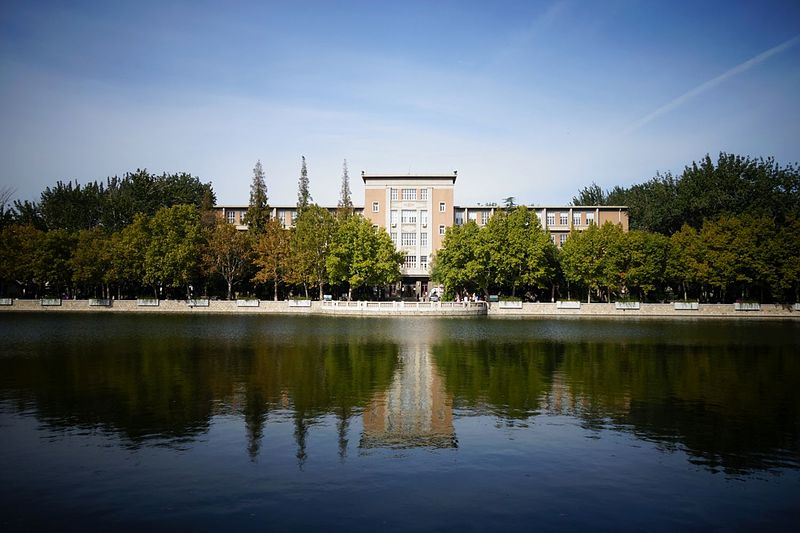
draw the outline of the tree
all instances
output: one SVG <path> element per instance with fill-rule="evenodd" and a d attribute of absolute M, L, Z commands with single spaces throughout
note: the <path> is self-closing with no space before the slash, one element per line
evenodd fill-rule
<path fill-rule="evenodd" d="M 251 183 L 250 192 L 249 205 L 243 221 L 248 227 L 251 232 L 256 235 L 262 235 L 266 229 L 267 223 L 270 218 L 270 212 L 263 168 L 259 159 L 253 170 L 253 178 Z"/>
<path fill-rule="evenodd" d="M 309 181 L 308 176 L 305 156 L 301 156 L 302 158 L 301 171 L 298 186 L 298 198 L 297 205 L 298 215 L 308 206 L 312 200 L 309 190 Z"/>
<path fill-rule="evenodd" d="M 34 255 L 43 236 L 43 232 L 32 225 L 13 224 L 0 229 L 0 281 L 16 283 L 22 290 L 24 297 L 27 287 L 34 281 Z"/>
<path fill-rule="evenodd" d="M 653 292 L 664 279 L 669 245 L 669 239 L 665 236 L 660 234 L 640 231 L 633 231 L 623 235 L 627 254 L 624 278 L 626 288 L 634 287 L 639 289 L 642 300 L 646 300 L 648 293 Z"/>
<path fill-rule="evenodd" d="M 160 208 L 149 223 L 151 239 L 145 255 L 145 270 L 144 281 L 156 287 L 162 284 L 174 287 L 185 286 L 187 298 L 191 298 L 190 284 L 198 274 L 201 256 L 202 233 L 199 214 L 197 208 L 191 205 L 179 205 L 167 208 Z"/>
<path fill-rule="evenodd" d="M 54 187 L 46 187 L 41 194 L 39 209 L 45 226 L 48 230 L 63 229 L 72 232 L 95 227 L 100 224 L 101 219 L 103 198 L 105 192 L 102 185 L 92 182 L 83 187 L 78 183 L 58 181 Z"/>
<path fill-rule="evenodd" d="M 404 255 L 396 249 L 388 233 L 382 229 L 374 229 L 370 221 L 359 214 L 345 219 L 338 224 L 326 260 L 326 266 L 330 281 L 334 283 L 345 283 L 348 287 L 348 300 L 352 300 L 352 291 L 366 285 L 384 285 L 397 281 L 401 277 L 400 266 Z"/>
<path fill-rule="evenodd" d="M 353 206 L 349 181 L 349 177 L 347 164 L 347 160 L 345 158 L 343 165 L 343 169 L 342 182 L 340 192 L 340 196 L 338 204 L 338 209 L 341 214 L 347 215 L 352 214 Z"/>
<path fill-rule="evenodd" d="M 578 195 L 572 198 L 571 206 L 601 206 L 606 204 L 608 193 L 604 192 L 602 188 L 593 181 L 590 186 L 585 187 L 579 190 Z"/>
<path fill-rule="evenodd" d="M 68 290 L 72 279 L 72 271 L 70 260 L 75 241 L 74 236 L 62 228 L 42 233 L 37 246 L 33 251 L 33 273 L 35 280 L 46 294 L 60 297 L 63 290 Z"/>
<path fill-rule="evenodd" d="M 227 300 L 232 299 L 232 287 L 241 280 L 249 267 L 252 251 L 250 239 L 247 233 L 238 230 L 232 225 L 220 219 L 216 219 L 216 223 L 209 232 L 204 257 L 204 261 L 208 271 L 219 275 L 225 280 L 227 287 Z"/>
<path fill-rule="evenodd" d="M 14 212 L 11 206 L 11 198 L 15 192 L 13 188 L 9 186 L 0 187 L 0 229 L 4 228 L 14 221 Z"/>
<path fill-rule="evenodd" d="M 134 216 L 134 221 L 119 232 L 113 234 L 111 238 L 111 265 L 103 280 L 108 284 L 117 283 L 117 296 L 121 299 L 123 286 L 131 286 L 146 283 L 146 256 L 152 240 L 150 222 L 150 218 L 142 213 Z M 158 298 L 158 287 L 154 282 L 153 287 Z"/>
<path fill-rule="evenodd" d="M 104 276 L 111 267 L 112 256 L 110 248 L 111 244 L 109 238 L 100 228 L 84 229 L 78 233 L 76 245 L 69 263 L 72 271 L 72 280 L 79 285 L 83 285 L 86 290 L 94 289 L 95 296 L 97 287 L 105 284 Z M 103 286 L 103 296 L 107 296 L 107 292 Z"/>
<path fill-rule="evenodd" d="M 621 280 L 620 259 L 624 257 L 620 244 L 621 227 L 608 222 L 601 227 L 593 225 L 583 232 L 572 232 L 562 247 L 560 256 L 563 273 L 567 281 L 587 287 L 587 302 L 591 302 L 591 294 L 592 290 L 599 293 L 604 287 L 607 291 L 607 298 L 609 302 L 612 290 L 619 287 Z"/>
<path fill-rule="evenodd" d="M 291 238 L 291 254 L 292 268 L 290 278 L 293 282 L 303 284 L 305 296 L 308 297 L 308 285 L 316 285 L 319 289 L 319 298 L 322 299 L 323 286 L 327 280 L 326 258 L 334 227 L 334 220 L 331 214 L 325 209 L 315 204 L 311 204 L 299 212 Z"/>
<path fill-rule="evenodd" d="M 500 286 L 511 287 L 511 295 L 516 295 L 517 290 L 523 287 L 531 287 L 542 288 L 551 282 L 555 274 L 555 252 L 553 243 L 546 232 L 542 230 L 537 216 L 524 206 L 520 206 L 509 212 L 497 212 L 481 230 L 481 249 L 479 253 L 485 257 L 492 282 Z"/>
<path fill-rule="evenodd" d="M 462 290 L 473 290 L 478 287 L 485 291 L 490 281 L 490 276 L 484 260 L 477 254 L 481 246 L 480 228 L 474 221 L 470 220 L 466 224 L 449 227 L 446 231 L 442 247 L 433 258 L 431 276 L 433 280 L 444 285 L 446 294 L 451 296 Z"/>
<path fill-rule="evenodd" d="M 257 283 L 264 283 L 272 281 L 274 285 L 274 301 L 278 300 L 278 285 L 287 275 L 290 269 L 290 230 L 284 229 L 278 219 L 270 219 L 264 233 L 257 239 L 254 249 L 254 262 L 259 269 L 252 280 Z"/>

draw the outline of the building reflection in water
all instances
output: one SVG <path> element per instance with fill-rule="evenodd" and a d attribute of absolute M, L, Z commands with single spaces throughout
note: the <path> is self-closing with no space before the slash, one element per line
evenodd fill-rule
<path fill-rule="evenodd" d="M 440 448 L 457 448 L 457 443 L 453 423 L 452 397 L 446 393 L 444 383 L 427 345 L 405 345 L 399 356 L 399 365 L 387 390 L 376 395 L 364 411 L 363 430 L 359 445 L 362 449 L 387 447 L 394 448 L 429 447 Z"/>

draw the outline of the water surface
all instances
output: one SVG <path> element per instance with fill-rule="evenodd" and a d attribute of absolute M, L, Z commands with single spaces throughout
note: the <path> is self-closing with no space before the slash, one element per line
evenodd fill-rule
<path fill-rule="evenodd" d="M 308 317 L 4 314 L 0 322 L 0 525 L 5 531 L 39 528 L 197 529 L 470 530 L 586 529 L 635 530 L 793 528 L 800 519 L 800 325 L 792 321 L 394 319 Z"/>

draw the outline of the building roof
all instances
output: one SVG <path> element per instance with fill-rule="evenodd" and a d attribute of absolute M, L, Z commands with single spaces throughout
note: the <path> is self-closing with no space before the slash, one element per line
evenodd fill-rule
<path fill-rule="evenodd" d="M 457 176 L 457 171 L 455 171 L 451 174 L 408 174 L 404 175 L 384 174 L 368 174 L 363 170 L 361 174 L 362 179 L 365 183 L 369 180 L 407 180 L 411 181 L 424 180 L 446 180 L 455 183 Z"/>

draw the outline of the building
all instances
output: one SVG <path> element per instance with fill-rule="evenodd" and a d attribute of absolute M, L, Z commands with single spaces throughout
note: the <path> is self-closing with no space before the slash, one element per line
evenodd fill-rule
<path fill-rule="evenodd" d="M 363 207 L 355 207 L 353 211 L 364 215 L 375 227 L 384 228 L 390 235 L 397 249 L 404 252 L 402 296 L 420 296 L 428 293 L 432 256 L 441 248 L 447 227 L 473 221 L 480 226 L 486 225 L 495 212 L 506 208 L 495 205 L 455 205 L 455 189 L 457 170 L 451 174 L 397 175 L 361 174 L 365 189 Z M 543 228 L 549 231 L 555 246 L 563 245 L 572 230 L 583 230 L 594 224 L 601 225 L 607 222 L 619 224 L 625 232 L 629 229 L 628 208 L 624 206 L 528 206 L 536 214 Z M 247 230 L 242 221 L 248 205 L 216 206 L 219 215 L 242 230 Z M 279 219 L 285 228 L 292 227 L 297 215 L 296 206 L 274 206 L 271 217 Z M 334 214 L 338 208 L 325 206 Z"/>

